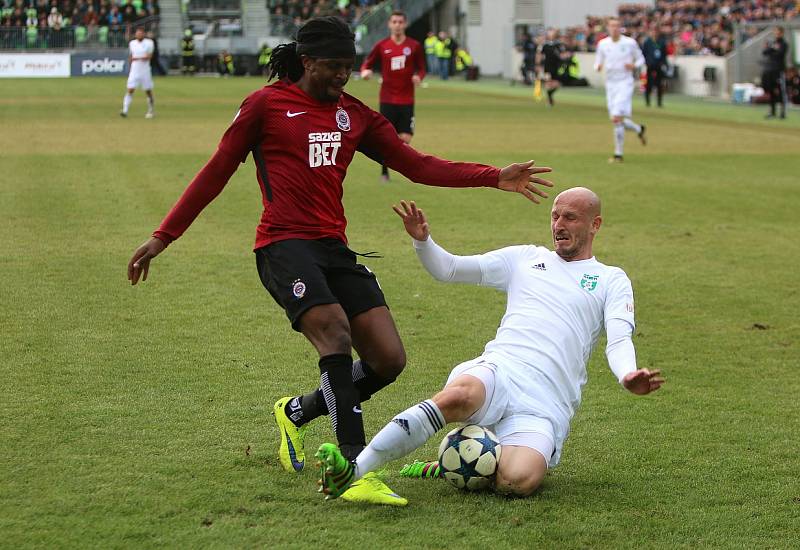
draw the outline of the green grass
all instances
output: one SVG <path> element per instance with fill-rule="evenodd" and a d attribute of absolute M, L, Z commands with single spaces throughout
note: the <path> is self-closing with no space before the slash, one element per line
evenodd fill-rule
<path fill-rule="evenodd" d="M 800 129 L 797 118 L 765 124 L 758 110 L 668 96 L 665 110 L 644 110 L 638 97 L 634 117 L 648 125 L 651 142 L 645 149 L 629 137 L 624 166 L 608 166 L 612 137 L 601 94 L 563 90 L 556 110 L 531 101 L 526 90 L 495 83 L 433 83 L 418 94 L 416 147 L 442 156 L 503 165 L 530 158 L 553 167 L 557 188 L 588 185 L 603 197 L 605 222 L 594 249 L 600 261 L 624 267 L 635 285 L 638 327 L 635 340 L 640 366 L 662 368 L 669 382 L 659 394 L 640 399 L 623 392 L 608 371 L 600 344 L 589 366 L 590 379 L 559 465 L 535 497 L 524 500 L 458 493 L 441 482 L 400 480 L 392 463 L 387 481 L 411 502 L 406 509 L 367 508 L 342 502 L 324 503 L 314 491 L 314 472 L 284 475 L 275 456 L 277 434 L 268 413 L 275 398 L 313 388 L 317 381 L 316 355 L 259 285 L 251 248 L 261 203 L 250 160 L 187 233 L 154 262 L 147 283 L 131 288 L 124 277 L 130 253 L 154 228 L 213 149 L 245 94 L 261 85 L 257 80 L 158 79 L 156 120 L 144 121 L 144 97 L 137 94 L 129 120 L 117 117 L 124 86 L 122 79 L 95 79 L 3 81 L 0 103 L 0 231 L 0 389 L 0 546 L 15 547 L 420 547 L 705 547 L 776 548 L 796 545 L 800 527 L 798 363 L 800 347 L 797 220 Z M 519 197 L 488 190 L 447 190 L 414 185 L 395 175 L 392 185 L 377 184 L 378 168 L 360 156 L 350 167 L 344 192 L 351 244 L 357 250 L 379 250 L 386 258 L 368 262 L 380 278 L 408 351 L 409 364 L 399 381 L 364 405 L 367 433 L 373 434 L 398 411 L 438 390 L 453 365 L 476 356 L 495 332 L 506 298 L 493 290 L 436 283 L 420 267 L 390 206 L 401 199 L 414 199 L 427 209 L 437 241 L 456 253 L 473 253 L 522 242 L 548 243 L 548 204 L 536 208 Z M 315 422 L 309 431 L 309 449 L 332 437 L 326 421 Z M 353 82 L 351 92 L 375 105 L 376 84 Z M 438 437 L 413 457 L 433 457 Z"/>

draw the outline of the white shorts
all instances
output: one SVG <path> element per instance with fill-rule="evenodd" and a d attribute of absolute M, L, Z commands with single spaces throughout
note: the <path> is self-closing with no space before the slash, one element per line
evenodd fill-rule
<path fill-rule="evenodd" d="M 621 116 L 631 116 L 632 112 L 632 101 L 634 90 L 634 83 L 630 80 L 617 81 L 606 82 L 606 96 L 608 112 L 610 117 Z"/>
<path fill-rule="evenodd" d="M 548 419 L 532 413 L 515 411 L 512 397 L 516 390 L 502 370 L 480 358 L 459 364 L 451 372 L 448 378 L 448 384 L 461 375 L 468 375 L 478 378 L 484 385 L 486 398 L 482 407 L 467 419 L 466 423 L 485 426 L 496 434 L 502 445 L 524 446 L 533 449 L 541 454 L 550 467 L 556 466 L 560 457 L 560 449 L 562 441 L 556 435 L 552 422 Z"/>
<path fill-rule="evenodd" d="M 149 69 L 145 71 L 131 71 L 127 81 L 127 89 L 133 89 L 140 88 L 144 90 L 153 90 L 153 83 L 151 71 Z"/>

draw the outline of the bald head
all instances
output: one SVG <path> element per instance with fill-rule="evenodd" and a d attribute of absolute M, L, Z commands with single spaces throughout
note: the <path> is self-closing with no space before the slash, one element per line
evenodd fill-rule
<path fill-rule="evenodd" d="M 554 200 L 551 215 L 551 227 L 555 251 L 563 259 L 567 261 L 582 260 L 592 257 L 592 247 L 593 239 L 599 229 L 602 222 L 601 213 L 601 203 L 599 197 L 590 189 L 583 187 L 574 187 L 561 192 Z"/>
<path fill-rule="evenodd" d="M 593 217 L 601 215 L 601 202 L 599 197 L 590 189 L 583 187 L 573 187 L 562 192 L 554 199 L 554 204 L 560 201 L 573 205 L 581 209 L 587 214 Z"/>

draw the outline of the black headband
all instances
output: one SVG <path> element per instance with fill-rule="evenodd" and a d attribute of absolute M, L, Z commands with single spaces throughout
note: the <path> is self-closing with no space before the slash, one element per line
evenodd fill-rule
<path fill-rule="evenodd" d="M 298 42 L 297 47 L 297 55 L 306 55 L 315 58 L 327 58 L 331 59 L 350 58 L 354 58 L 356 53 L 353 39 L 345 36 L 338 37 L 329 37 L 307 42 Z"/>

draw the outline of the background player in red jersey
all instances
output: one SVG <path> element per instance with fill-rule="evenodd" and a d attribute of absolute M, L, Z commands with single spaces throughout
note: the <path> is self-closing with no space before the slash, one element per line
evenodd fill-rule
<path fill-rule="evenodd" d="M 410 144 L 414 130 L 414 100 L 415 86 L 420 84 L 426 73 L 424 51 L 420 43 L 406 36 L 407 18 L 404 12 L 395 10 L 390 17 L 388 24 L 390 36 L 376 44 L 361 66 L 361 77 L 367 81 L 373 74 L 372 68 L 380 60 L 382 80 L 380 92 L 380 111 L 392 124 L 400 137 L 405 143 Z M 382 179 L 387 182 L 389 178 L 387 165 L 382 163 Z"/>
<path fill-rule="evenodd" d="M 220 193 L 238 166 L 251 152 L 255 161 L 264 210 L 256 234 L 255 252 L 259 278 L 276 302 L 284 309 L 294 329 L 302 333 L 319 352 L 320 387 L 302 396 L 281 398 L 273 409 L 281 436 L 279 454 L 283 467 L 290 473 L 304 468 L 304 435 L 307 422 L 321 415 L 329 415 L 342 452 L 353 460 L 366 445 L 360 404 L 394 380 L 405 367 L 405 351 L 379 285 L 371 271 L 356 262 L 356 255 L 346 245 L 342 182 L 356 150 L 383 161 L 415 182 L 452 187 L 494 187 L 520 193 L 536 204 L 543 193 L 536 185 L 553 186 L 537 176 L 551 170 L 533 166 L 533 161 L 508 166 L 502 170 L 486 165 L 447 161 L 419 153 L 401 140 L 386 119 L 343 91 L 354 66 L 354 34 L 342 19 L 327 17 L 309 20 L 297 33 L 297 42 L 276 47 L 269 64 L 270 76 L 280 80 L 247 96 L 212 157 L 197 175 L 151 237 L 135 251 L 127 267 L 131 285 L 147 278 L 150 262 L 185 231 L 206 206 Z M 375 477 L 364 477 L 342 498 L 399 505 L 407 503 Z M 360 359 L 354 362 L 351 349 L 355 347 Z"/>

